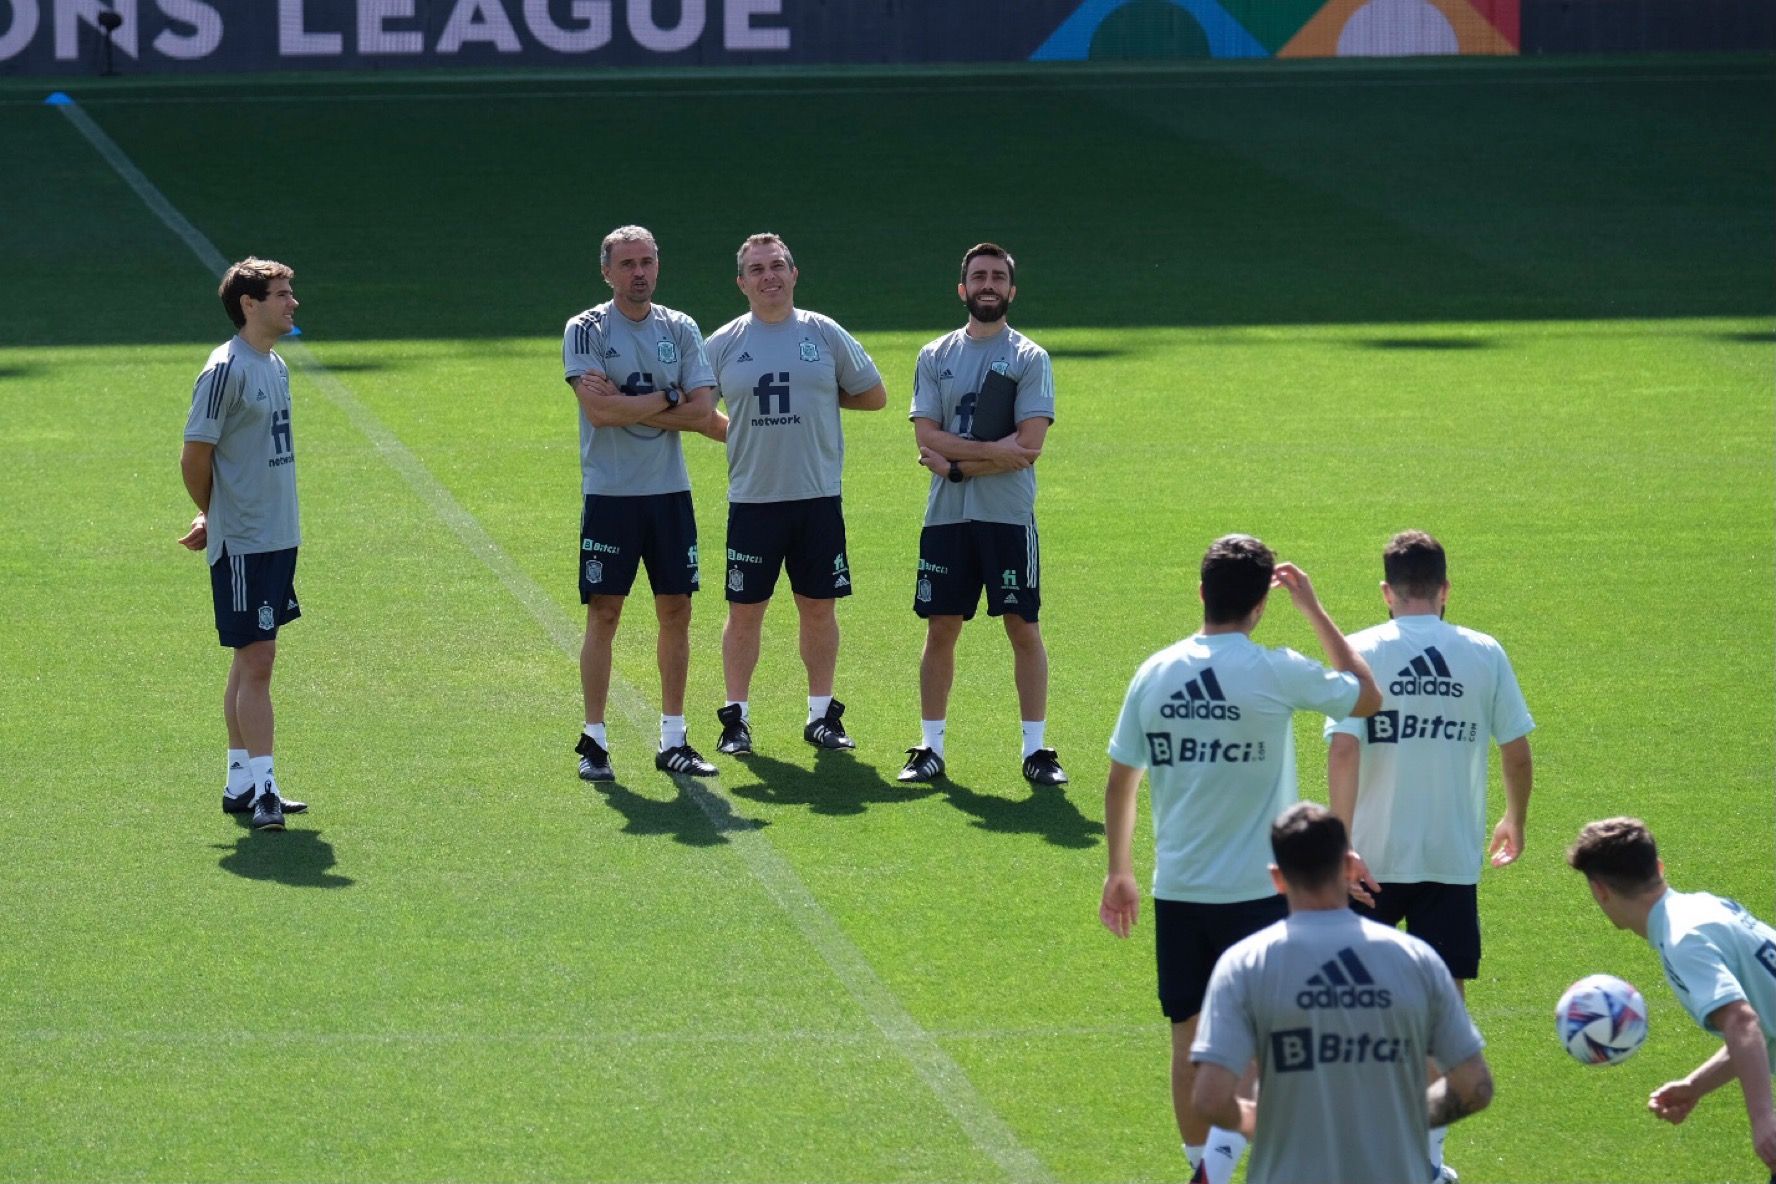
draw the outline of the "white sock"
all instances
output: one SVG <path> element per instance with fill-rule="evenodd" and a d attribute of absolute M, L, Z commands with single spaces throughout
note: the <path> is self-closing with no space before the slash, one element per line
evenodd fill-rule
<path fill-rule="evenodd" d="M 584 724 L 583 734 L 591 738 L 602 748 L 608 748 L 605 725 L 602 721 L 597 723 L 588 722 Z"/>
<path fill-rule="evenodd" d="M 946 719 L 928 720 L 921 719 L 920 723 L 923 746 L 930 749 L 941 758 L 944 754 L 944 742 L 946 727 Z"/>
<path fill-rule="evenodd" d="M 807 722 L 811 723 L 825 716 L 833 697 L 829 694 L 824 696 L 808 695 L 809 715 Z"/>
<path fill-rule="evenodd" d="M 1046 720 L 1030 721 L 1022 721 L 1023 756 L 1027 757 L 1044 746 Z"/>
<path fill-rule="evenodd" d="M 249 768 L 249 755 L 246 749 L 229 748 L 227 753 L 228 763 L 226 786 L 226 794 L 235 797 L 252 793 L 254 785 Z"/>
<path fill-rule="evenodd" d="M 1205 1148 L 1201 1145 L 1191 1145 L 1185 1142 L 1183 1149 L 1192 1172 L 1201 1164 Z"/>
<path fill-rule="evenodd" d="M 1204 1159 L 1208 1184 L 1231 1184 L 1235 1169 L 1247 1145 L 1245 1137 L 1237 1132 L 1211 1126 Z"/>
<path fill-rule="evenodd" d="M 671 716 L 662 714 L 661 719 L 660 744 L 662 752 L 686 744 L 687 734 L 686 718 L 682 715 Z"/>
<path fill-rule="evenodd" d="M 1440 1172 L 1444 1164 L 1444 1150 L 1447 1133 L 1447 1125 L 1430 1128 L 1428 1141 L 1430 1157 L 1434 1168 Z"/>
<path fill-rule="evenodd" d="M 253 784 L 256 789 L 255 801 L 259 795 L 269 791 L 275 793 L 277 788 L 273 771 L 273 756 L 269 755 L 249 757 L 249 766 Z"/>
<path fill-rule="evenodd" d="M 749 722 L 749 700 L 728 700 L 723 706 L 733 706 L 738 705 L 741 709 L 741 717 L 742 721 Z"/>

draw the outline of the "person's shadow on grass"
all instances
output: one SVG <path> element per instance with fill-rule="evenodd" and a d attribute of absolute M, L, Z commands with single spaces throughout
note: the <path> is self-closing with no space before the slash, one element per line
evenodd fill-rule
<path fill-rule="evenodd" d="M 668 835 L 676 842 L 691 847 L 708 847 L 728 843 L 727 833 L 760 829 L 769 824 L 765 821 L 747 818 L 736 815 L 727 799 L 711 791 L 690 775 L 673 775 L 671 779 L 679 792 L 672 800 L 664 801 L 638 794 L 619 782 L 599 782 L 592 785 L 625 820 L 621 833 L 641 836 Z"/>
<path fill-rule="evenodd" d="M 722 767 L 731 795 L 772 806 L 807 806 L 815 814 L 834 816 L 863 814 L 871 804 L 904 804 L 929 794 L 930 786 L 891 783 L 875 768 L 857 760 L 852 752 L 821 749 L 816 751 L 812 770 L 756 753 Z"/>
<path fill-rule="evenodd" d="M 1013 799 L 980 793 L 945 777 L 935 783 L 936 788 L 954 808 L 973 817 L 971 826 L 993 833 L 1038 835 L 1050 844 L 1064 848 L 1083 849 L 1096 846 L 1104 831 L 1103 825 L 1084 817 L 1059 786 L 1032 786 L 1029 798 Z"/>
<path fill-rule="evenodd" d="M 330 871 L 337 863 L 333 845 L 320 838 L 320 832 L 306 829 L 292 829 L 281 832 L 262 832 L 246 829 L 233 844 L 213 844 L 216 849 L 228 852 L 218 861 L 221 868 L 243 878 L 275 882 L 297 887 L 342 888 L 354 884 L 353 878 Z M 250 821 L 242 817 L 238 825 L 250 829 Z"/>

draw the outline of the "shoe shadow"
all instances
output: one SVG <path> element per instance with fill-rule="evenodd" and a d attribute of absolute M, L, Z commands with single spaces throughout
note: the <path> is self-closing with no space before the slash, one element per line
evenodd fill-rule
<path fill-rule="evenodd" d="M 931 793 L 930 786 L 904 786 L 886 780 L 877 769 L 858 761 L 852 752 L 816 749 L 812 770 L 756 753 L 723 768 L 737 770 L 728 787 L 733 796 L 765 804 L 784 806 L 807 806 L 815 815 L 848 816 L 864 813 L 871 804 L 907 804 Z"/>
<path fill-rule="evenodd" d="M 240 820 L 238 824 L 246 830 L 233 844 L 213 844 L 214 849 L 227 852 L 218 862 L 222 869 L 246 879 L 275 882 L 297 887 L 342 888 L 356 883 L 353 878 L 330 871 L 337 863 L 333 845 L 320 838 L 320 832 L 302 828 L 269 833 L 250 830 L 250 821 Z"/>
<path fill-rule="evenodd" d="M 973 817 L 972 827 L 998 834 L 1033 834 L 1058 847 L 1084 849 L 1096 846 L 1104 832 L 1104 826 L 1083 816 L 1059 786 L 1033 786 L 1029 797 L 1019 800 L 980 793 L 945 777 L 934 785 L 955 809 Z"/>
<path fill-rule="evenodd" d="M 691 847 L 709 847 L 728 843 L 727 833 L 760 829 L 769 823 L 736 815 L 727 799 L 709 790 L 687 773 L 670 777 L 679 792 L 672 800 L 664 801 L 644 796 L 615 781 L 592 783 L 594 787 L 625 820 L 621 833 L 642 836 L 669 835 L 676 842 Z"/>

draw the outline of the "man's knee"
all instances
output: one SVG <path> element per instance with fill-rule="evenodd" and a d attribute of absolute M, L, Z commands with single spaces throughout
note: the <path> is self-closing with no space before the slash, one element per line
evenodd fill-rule
<path fill-rule="evenodd" d="M 593 596 L 587 601 L 588 625 L 588 633 L 609 636 L 613 634 L 619 622 L 623 610 L 624 598 L 617 596 Z"/>
<path fill-rule="evenodd" d="M 956 645 L 964 624 L 964 618 L 959 615 L 935 615 L 927 618 L 927 641 L 928 645 L 946 649 L 952 648 Z"/>
<path fill-rule="evenodd" d="M 835 600 L 805 597 L 798 594 L 795 599 L 798 611 L 802 620 L 811 624 L 820 625 L 836 621 Z"/>
<path fill-rule="evenodd" d="M 251 643 L 236 650 L 235 663 L 241 677 L 258 681 L 269 681 L 273 671 L 276 653 L 276 640 L 266 640 Z"/>
<path fill-rule="evenodd" d="M 1005 631 L 1012 646 L 1016 649 L 1033 653 L 1043 651 L 1043 642 L 1039 622 L 1030 621 L 1014 613 L 1007 613 L 1003 618 Z"/>
<path fill-rule="evenodd" d="M 664 595 L 655 598 L 656 616 L 663 631 L 681 632 L 688 629 L 691 619 L 692 605 L 690 595 Z"/>

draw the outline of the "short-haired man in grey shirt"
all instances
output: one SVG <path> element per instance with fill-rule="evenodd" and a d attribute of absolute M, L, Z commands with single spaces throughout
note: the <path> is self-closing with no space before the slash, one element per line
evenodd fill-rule
<path fill-rule="evenodd" d="M 585 723 L 577 744 L 580 778 L 592 782 L 614 781 L 605 722 L 615 631 L 639 568 L 646 565 L 658 626 L 657 651 L 662 701 L 657 769 L 674 774 L 713 776 L 717 769 L 689 744 L 683 704 L 689 664 L 691 595 L 699 589 L 698 538 L 680 435 L 705 429 L 712 413 L 714 379 L 697 324 L 684 313 L 653 303 L 660 267 L 658 243 L 646 228 L 630 224 L 611 231 L 600 244 L 600 270 L 613 299 L 576 314 L 565 325 L 563 344 L 564 375 L 579 403 L 583 507 L 579 546 L 579 592 L 587 608 L 587 628 L 580 658 Z"/>
<path fill-rule="evenodd" d="M 932 472 L 920 544 L 913 609 L 928 625 L 920 666 L 921 737 L 898 776 L 902 782 L 928 782 L 944 775 L 948 701 L 953 681 L 956 646 L 964 623 L 974 617 L 983 589 L 989 616 L 1001 617 L 1013 655 L 1013 674 L 1021 712 L 1022 774 L 1033 786 L 1058 786 L 1068 782 L 1055 750 L 1046 743 L 1048 659 L 1040 628 L 1039 548 L 1034 510 L 1036 487 L 1034 468 L 1056 411 L 1052 366 L 1045 350 L 1007 324 L 1006 315 L 1016 295 L 1014 258 L 1002 247 L 983 241 L 964 253 L 957 293 L 968 312 L 966 325 L 927 344 L 919 353 L 910 415 L 922 465 Z M 998 439 L 975 439 L 975 410 L 987 382 L 996 379 L 1013 387 L 1011 432 Z"/>
<path fill-rule="evenodd" d="M 808 678 L 808 719 L 802 736 L 815 747 L 830 750 L 855 747 L 840 719 L 845 706 L 833 697 L 839 639 L 835 602 L 852 592 L 841 500 L 844 441 L 839 412 L 880 410 L 887 396 L 877 367 L 856 339 L 831 318 L 795 307 L 794 292 L 799 273 L 787 244 L 776 234 L 748 236 L 737 252 L 737 284 L 750 310 L 710 335 L 707 347 L 727 416 L 717 413 L 711 434 L 725 440 L 729 465 L 726 590 L 729 612 L 721 643 L 727 700 L 716 716 L 723 727 L 717 750 L 736 757 L 753 751 L 749 712 L 750 681 L 759 657 L 762 623 L 780 571 L 788 572 L 800 623 L 800 650 Z"/>
<path fill-rule="evenodd" d="M 305 812 L 306 804 L 282 797 L 273 770 L 274 717 L 270 689 L 279 627 L 302 616 L 293 583 L 300 533 L 288 368 L 272 347 L 294 328 L 293 270 L 279 262 L 250 257 L 227 268 L 217 293 L 238 334 L 214 350 L 195 385 L 180 461 L 183 484 L 199 511 L 179 544 L 207 555 L 218 640 L 234 651 L 223 695 L 229 757 L 222 807 L 227 814 L 250 814 L 256 830 L 284 830 L 285 815 Z"/>
<path fill-rule="evenodd" d="M 1253 1142 L 1247 1184 L 1350 1184 L 1357 1181 L 1413 1183 L 1438 1178 L 1427 1150 L 1427 1129 L 1474 1114 L 1490 1103 L 1493 1088 L 1480 1037 L 1441 958 L 1423 941 L 1360 917 L 1349 908 L 1349 883 L 1358 873 L 1342 820 L 1318 803 L 1298 803 L 1284 811 L 1271 827 L 1272 881 L 1287 898 L 1290 916 L 1232 945 L 1214 968 L 1190 1057 L 1197 1065 L 1193 1106 L 1217 1125 L 1242 1131 Z M 1240 1078 L 1256 1060 L 1260 1087 L 1256 1101 L 1241 1097 Z M 1426 1055 L 1448 1067 L 1445 1076 L 1427 1087 Z"/>

